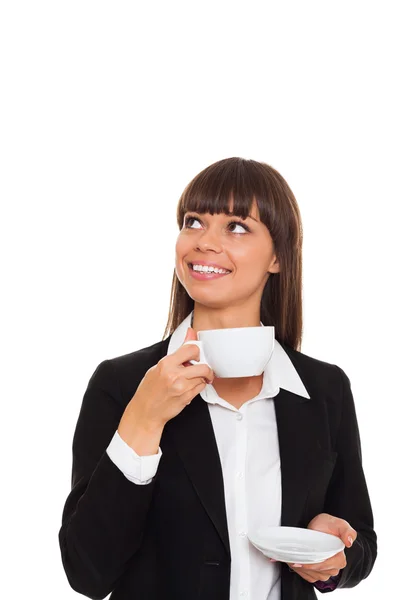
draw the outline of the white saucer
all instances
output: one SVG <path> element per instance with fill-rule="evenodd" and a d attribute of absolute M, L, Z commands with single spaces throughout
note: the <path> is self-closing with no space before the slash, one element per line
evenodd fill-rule
<path fill-rule="evenodd" d="M 254 534 L 248 534 L 248 538 L 251 543 L 265 555 L 276 560 L 286 562 L 304 564 L 310 564 L 322 562 L 327 559 L 333 556 L 345 548 L 345 545 L 338 536 L 304 528 L 282 526 L 266 528 L 262 533 Z"/>

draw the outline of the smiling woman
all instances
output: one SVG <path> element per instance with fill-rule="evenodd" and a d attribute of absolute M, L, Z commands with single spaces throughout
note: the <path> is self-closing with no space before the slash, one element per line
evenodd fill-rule
<path fill-rule="evenodd" d="M 267 164 L 235 157 L 208 166 L 189 183 L 179 199 L 177 213 L 178 227 L 169 317 L 164 337 L 148 347 L 101 362 L 88 382 L 73 440 L 72 489 L 66 501 L 59 537 L 64 567 L 73 590 L 97 600 L 111 594 L 110 600 L 240 600 L 316 600 L 315 588 L 326 592 L 338 587 L 354 587 L 371 573 L 377 554 L 377 538 L 361 458 L 361 445 L 350 380 L 340 367 L 302 353 L 302 228 L 298 205 L 287 183 L 279 173 Z M 334 554 L 291 554 L 272 562 L 274 548 L 261 546 L 271 528 L 287 527 L 335 535 Z M 198 331 L 216 330 L 225 342 L 212 347 L 216 356 L 225 358 L 229 347 L 230 377 L 215 376 L 216 365 L 199 362 Z M 245 359 L 253 367 L 259 350 L 265 351 L 262 325 L 271 331 L 271 350 L 264 370 L 239 371 Z M 249 328 L 256 334 L 250 343 L 243 343 Z"/>
<path fill-rule="evenodd" d="M 193 326 L 196 330 L 211 328 L 211 324 L 201 307 L 206 299 L 208 317 L 214 313 L 214 326 L 226 327 L 259 325 L 260 320 L 266 325 L 274 325 L 276 338 L 296 348 L 301 347 L 302 319 L 302 228 L 300 213 L 296 200 L 286 181 L 277 171 L 267 164 L 240 158 L 229 158 L 214 163 L 202 171 L 187 185 L 178 202 L 177 219 L 180 232 L 176 244 L 175 270 L 172 283 L 170 313 L 164 336 L 175 329 L 195 306 Z M 204 275 L 204 270 L 197 276 L 190 267 L 191 263 L 210 266 L 214 264 L 231 272 L 228 276 Z M 211 286 L 204 287 L 197 282 L 212 282 Z M 222 321 L 216 322 L 217 313 Z M 237 306 L 241 306 L 243 310 L 237 311 Z"/>

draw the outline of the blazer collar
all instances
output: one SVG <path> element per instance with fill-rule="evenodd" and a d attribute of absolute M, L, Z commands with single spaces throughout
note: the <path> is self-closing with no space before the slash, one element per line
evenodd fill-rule
<path fill-rule="evenodd" d="M 259 395 L 256 397 L 271 398 L 276 396 L 281 388 L 308 399 L 311 399 L 297 371 L 292 362 L 280 343 L 275 338 L 273 352 L 271 358 L 264 371 L 263 385 Z M 173 353 L 183 344 L 187 330 L 191 323 L 193 310 L 180 324 L 173 333 L 168 344 L 167 354 Z M 216 400 L 216 392 L 211 384 L 206 386 L 200 395 L 205 401 L 215 404 Z M 262 322 L 259 323 L 264 326 Z"/>

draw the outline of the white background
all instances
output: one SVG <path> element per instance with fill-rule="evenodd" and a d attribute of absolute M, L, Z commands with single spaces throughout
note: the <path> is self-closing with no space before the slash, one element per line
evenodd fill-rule
<path fill-rule="evenodd" d="M 268 162 L 286 178 L 300 205 L 304 230 L 304 353 L 341 366 L 351 379 L 361 434 L 364 466 L 378 534 L 378 558 L 371 576 L 355 588 L 335 592 L 355 600 L 397 595 L 398 498 L 395 492 L 399 470 L 398 433 L 399 288 L 398 284 L 399 52 L 397 2 L 380 1 L 224 2 L 43 1 L 2 1 L 0 12 L 1 106 L 1 297 L 2 433 L 1 437 L 2 505 L 2 595 L 7 598 L 71 599 L 78 596 L 68 585 L 57 544 L 63 506 L 70 489 L 73 434 L 86 384 L 99 362 L 160 341 L 166 324 L 174 263 L 174 245 L 178 230 L 174 212 L 183 187 L 203 168 L 217 160 L 233 155 Z"/>

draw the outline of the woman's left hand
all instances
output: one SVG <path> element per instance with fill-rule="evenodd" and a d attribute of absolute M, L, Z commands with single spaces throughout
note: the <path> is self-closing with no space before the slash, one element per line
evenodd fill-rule
<path fill-rule="evenodd" d="M 347 563 L 344 551 L 344 549 L 325 561 L 318 563 L 309 564 L 302 566 L 297 563 L 287 563 L 291 569 L 297 573 L 308 582 L 313 583 L 317 581 L 326 581 L 333 575 L 337 575 L 341 569 L 345 567 Z M 340 538 L 346 547 L 351 547 L 357 536 L 357 532 L 352 528 L 348 522 L 344 520 L 325 513 L 321 513 L 312 519 L 306 528 L 334 535 Z"/>

